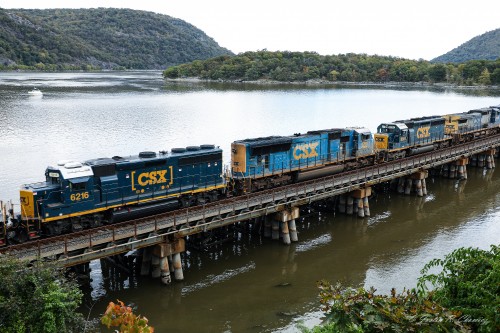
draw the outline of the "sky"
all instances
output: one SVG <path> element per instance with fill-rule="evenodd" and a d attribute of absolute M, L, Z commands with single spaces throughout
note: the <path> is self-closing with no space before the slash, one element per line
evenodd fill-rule
<path fill-rule="evenodd" d="M 266 49 L 270 51 L 313 51 L 323 55 L 355 53 L 401 57 L 401 58 L 430 60 L 447 52 L 477 36 L 500 27 L 500 0 L 476 0 L 472 1 L 446 0 L 422 0 L 416 1 L 394 0 L 286 0 L 254 0 L 248 1 L 226 0 L 71 0 L 0 0 L 0 7 L 5 9 L 16 8 L 34 9 L 53 8 L 127 8 L 154 12 L 181 19 L 200 29 L 222 46 L 237 54 L 242 52 Z"/>

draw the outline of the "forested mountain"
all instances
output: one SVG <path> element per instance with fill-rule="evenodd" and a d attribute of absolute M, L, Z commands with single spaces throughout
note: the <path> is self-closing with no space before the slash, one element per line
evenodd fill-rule
<path fill-rule="evenodd" d="M 230 51 L 220 46 L 203 32 L 187 22 L 165 15 L 149 12 L 126 9 L 47 9 L 43 10 L 9 9 L 0 9 L 0 69 L 13 68 L 34 68 L 42 70 L 81 69 L 164 69 L 169 66 L 222 55 L 232 55 Z"/>
<path fill-rule="evenodd" d="M 302 82 L 314 80 L 320 80 L 328 82 L 416 82 L 445 83 L 463 85 L 495 85 L 500 84 L 500 58 L 494 61 L 482 60 L 473 60 L 458 64 L 435 64 L 422 60 L 418 61 L 386 56 L 371 56 L 364 54 L 344 54 L 324 56 L 313 52 L 273 52 L 262 50 L 263 51 L 241 53 L 235 56 L 221 56 L 202 61 L 197 61 L 168 68 L 163 73 L 164 77 L 169 79 L 193 77 L 211 80 L 230 80 L 243 81 L 272 80 L 282 82 Z"/>
<path fill-rule="evenodd" d="M 451 62 L 456 63 L 465 62 L 471 60 L 495 60 L 500 58 L 500 28 L 495 30 L 487 32 L 479 36 L 475 37 L 463 44 L 443 55 L 442 55 L 430 61 L 436 63 L 436 62 L 445 63 Z"/>

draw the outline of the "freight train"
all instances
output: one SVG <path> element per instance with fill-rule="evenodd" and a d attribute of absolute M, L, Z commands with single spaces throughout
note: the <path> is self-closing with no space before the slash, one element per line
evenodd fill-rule
<path fill-rule="evenodd" d="M 231 145 L 231 158 L 229 171 L 223 168 L 222 149 L 213 145 L 192 146 L 185 148 L 175 148 L 168 152 L 142 152 L 135 156 L 92 159 L 84 162 L 62 161 L 46 169 L 44 182 L 23 185 L 20 191 L 20 214 L 9 213 L 9 217 L 4 216 L 0 232 L 0 246 L 10 242 L 21 242 L 43 236 L 47 237 L 151 215 L 184 207 L 203 204 L 224 198 L 317 178 L 349 170 L 419 154 L 473 140 L 479 137 L 500 133 L 500 105 L 454 114 L 416 118 L 380 124 L 374 134 L 367 128 L 338 128 L 312 131 L 286 136 L 274 136 L 234 141 Z"/>

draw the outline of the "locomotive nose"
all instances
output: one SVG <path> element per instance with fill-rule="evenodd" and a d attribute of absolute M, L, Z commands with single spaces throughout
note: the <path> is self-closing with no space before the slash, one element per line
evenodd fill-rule
<path fill-rule="evenodd" d="M 24 218 L 34 218 L 35 216 L 34 201 L 34 195 L 33 191 L 29 190 L 21 190 L 20 193 L 21 215 Z"/>

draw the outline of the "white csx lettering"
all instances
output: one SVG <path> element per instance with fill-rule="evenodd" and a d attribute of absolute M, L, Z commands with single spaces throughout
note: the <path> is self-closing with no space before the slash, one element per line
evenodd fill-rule
<path fill-rule="evenodd" d="M 310 143 L 307 143 L 295 146 L 293 153 L 293 156 L 295 160 L 304 159 L 318 156 L 318 153 L 316 149 L 319 144 L 319 142 L 314 142 Z"/>

